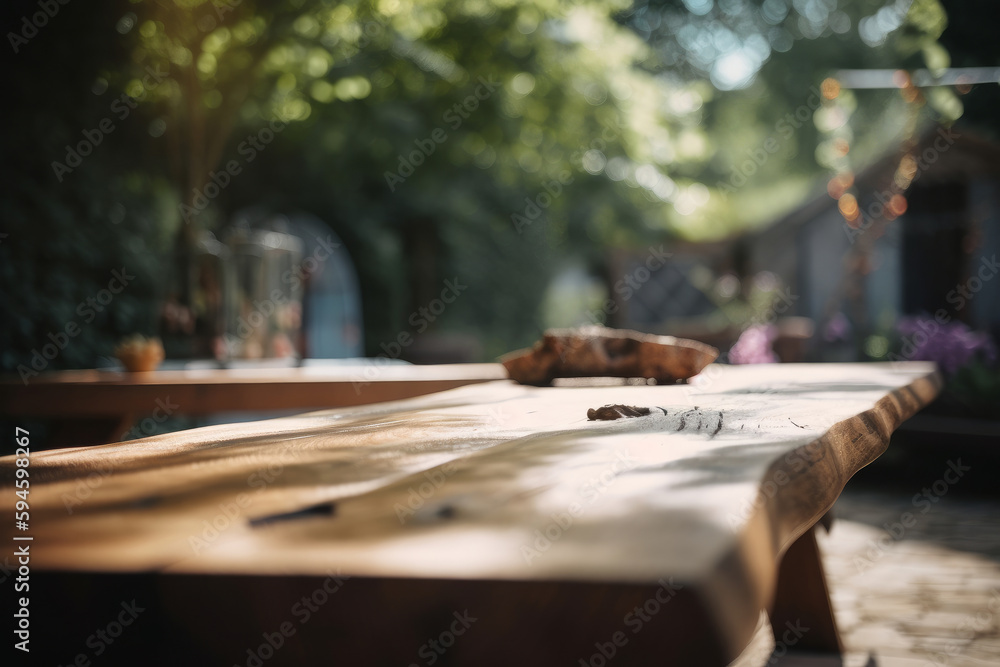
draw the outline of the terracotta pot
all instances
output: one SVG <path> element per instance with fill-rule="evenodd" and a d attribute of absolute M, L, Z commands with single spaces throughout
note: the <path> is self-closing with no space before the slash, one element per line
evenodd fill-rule
<path fill-rule="evenodd" d="M 155 370 L 163 360 L 165 356 L 163 346 L 159 339 L 151 339 L 147 340 L 138 340 L 126 341 L 115 348 L 115 355 L 129 372 L 147 372 Z"/>

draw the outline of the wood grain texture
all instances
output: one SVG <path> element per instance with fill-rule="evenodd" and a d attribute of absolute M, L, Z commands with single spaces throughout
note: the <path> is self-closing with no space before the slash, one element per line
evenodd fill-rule
<path fill-rule="evenodd" d="M 391 365 L 369 364 L 287 368 L 176 370 L 135 373 L 89 370 L 64 371 L 41 374 L 26 385 L 14 376 L 0 381 L 0 414 L 24 417 L 116 417 L 127 414 L 142 415 L 152 413 L 168 397 L 176 414 L 209 414 L 226 411 L 245 410 L 258 411 L 352 406 L 415 397 L 471 384 L 504 379 L 507 375 L 500 364 L 454 364 L 431 366 Z"/>
<path fill-rule="evenodd" d="M 539 386 L 549 386 L 555 378 L 601 377 L 638 378 L 651 378 L 667 384 L 694 377 L 718 357 L 719 350 L 698 341 L 610 328 L 596 325 L 570 329 L 551 329 L 544 332 L 543 336 L 532 348 L 511 352 L 500 359 L 510 378 L 520 383 Z"/>
<path fill-rule="evenodd" d="M 455 652 L 458 657 L 524 655 L 504 649 L 497 630 L 516 631 L 538 656 L 570 660 L 589 657 L 602 632 L 621 629 L 628 610 L 652 598 L 669 581 L 680 591 L 662 606 L 656 631 L 635 636 L 628 649 L 679 660 L 697 654 L 718 665 L 738 655 L 774 596 L 780 555 L 830 508 L 849 478 L 883 452 L 893 428 L 935 397 L 941 380 L 930 363 L 711 367 L 693 385 L 530 388 L 505 381 L 476 385 L 411 400 L 240 425 L 205 428 L 123 444 L 39 453 L 32 458 L 32 520 L 37 549 L 32 565 L 65 572 L 159 572 L 222 591 L 244 617 L 298 589 L 314 585 L 333 570 L 353 576 L 340 600 L 397 600 L 399 623 L 440 616 L 448 605 L 474 605 L 490 618 L 483 640 Z M 586 411 L 608 403 L 651 408 L 649 416 L 590 422 Z M 541 635 L 525 625 L 556 615 L 563 636 Z M 332 650 L 326 622 L 311 629 L 315 650 Z M 338 604 L 328 618 L 351 624 L 351 610 Z M 5 484 L 12 484 L 13 460 L 0 459 Z"/>
<path fill-rule="evenodd" d="M 783 646 L 790 651 L 839 654 L 843 652 L 843 647 L 835 618 L 821 556 L 815 535 L 818 525 L 807 531 L 788 547 L 781 559 L 775 595 L 768 613 L 776 647 Z"/>

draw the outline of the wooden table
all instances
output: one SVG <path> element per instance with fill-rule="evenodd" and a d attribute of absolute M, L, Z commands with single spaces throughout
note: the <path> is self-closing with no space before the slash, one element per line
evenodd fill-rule
<path fill-rule="evenodd" d="M 351 406 L 413 397 L 476 383 L 507 378 L 501 364 L 456 364 L 421 366 L 374 361 L 367 363 L 322 365 L 288 368 L 165 370 L 143 373 L 90 370 L 62 371 L 42 374 L 26 383 L 12 376 L 0 381 L 0 415 L 18 418 L 46 418 L 58 423 L 52 439 L 58 445 L 100 444 L 120 440 L 136 420 L 145 416 L 207 415 L 231 411 L 303 410 Z"/>
<path fill-rule="evenodd" d="M 142 657 L 145 664 L 173 664 L 194 652 L 219 665 L 330 664 L 359 665 L 725 665 L 742 651 L 766 608 L 778 641 L 791 648 L 836 651 L 840 646 L 813 531 L 852 475 L 883 452 L 895 427 L 933 399 L 941 384 L 932 363 L 711 366 L 692 385 L 531 388 L 502 380 L 408 400 L 238 425 L 203 428 L 121 444 L 37 453 L 31 457 L 31 522 L 33 582 L 33 615 L 58 614 L 58 632 L 38 649 L 68 664 L 76 650 L 87 654 L 86 637 L 126 600 L 148 609 L 117 642 L 114 656 Z M 648 407 L 650 415 L 609 421 L 589 421 L 587 410 L 607 404 Z M 6 485 L 14 476 L 14 460 L 0 459 Z M 10 520 L 2 525 L 9 545 L 14 532 Z"/>

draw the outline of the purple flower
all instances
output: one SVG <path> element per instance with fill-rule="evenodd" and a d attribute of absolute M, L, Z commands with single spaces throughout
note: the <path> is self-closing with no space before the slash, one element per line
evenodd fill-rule
<path fill-rule="evenodd" d="M 953 374 L 980 354 L 989 362 L 997 361 L 997 348 L 987 333 L 974 331 L 962 322 L 940 323 L 929 317 L 902 318 L 897 325 L 897 329 L 902 336 L 902 356 L 907 359 L 915 360 L 934 361 L 948 374 Z"/>
<path fill-rule="evenodd" d="M 773 342 L 777 335 L 777 328 L 772 325 L 755 325 L 744 330 L 738 340 L 730 350 L 728 355 L 730 363 L 736 364 L 776 363 L 778 359 L 771 347 Z"/>
<path fill-rule="evenodd" d="M 838 311 L 826 324 L 823 331 L 823 339 L 829 343 L 848 341 L 852 328 L 848 319 L 842 312 Z"/>

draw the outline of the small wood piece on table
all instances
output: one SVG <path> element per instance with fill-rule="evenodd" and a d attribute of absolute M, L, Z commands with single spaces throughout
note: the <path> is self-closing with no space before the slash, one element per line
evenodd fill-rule
<path fill-rule="evenodd" d="M 778 633 L 787 621 L 811 628 L 796 646 L 837 651 L 839 644 L 813 531 L 852 475 L 883 452 L 893 429 L 935 397 L 941 380 L 931 363 L 711 366 L 690 385 L 532 388 L 506 381 L 470 386 L 416 399 L 238 425 L 209 427 L 117 445 L 38 453 L 31 460 L 32 536 L 35 599 L 46 613 L 63 612 L 62 637 L 83 646 L 95 614 L 133 596 L 150 611 L 147 626 L 159 629 L 134 650 L 165 662 L 195 650 L 221 664 L 243 664 L 268 634 L 286 629 L 277 664 L 409 664 L 435 657 L 439 664 L 594 665 L 615 658 L 621 664 L 725 665 L 739 654 L 754 633 L 761 609 L 770 610 Z M 589 421 L 587 410 L 609 404 L 650 408 L 648 415 Z M 4 480 L 13 480 L 13 459 L 0 459 Z M 96 475 L 98 481 L 80 498 L 79 483 Z"/>

